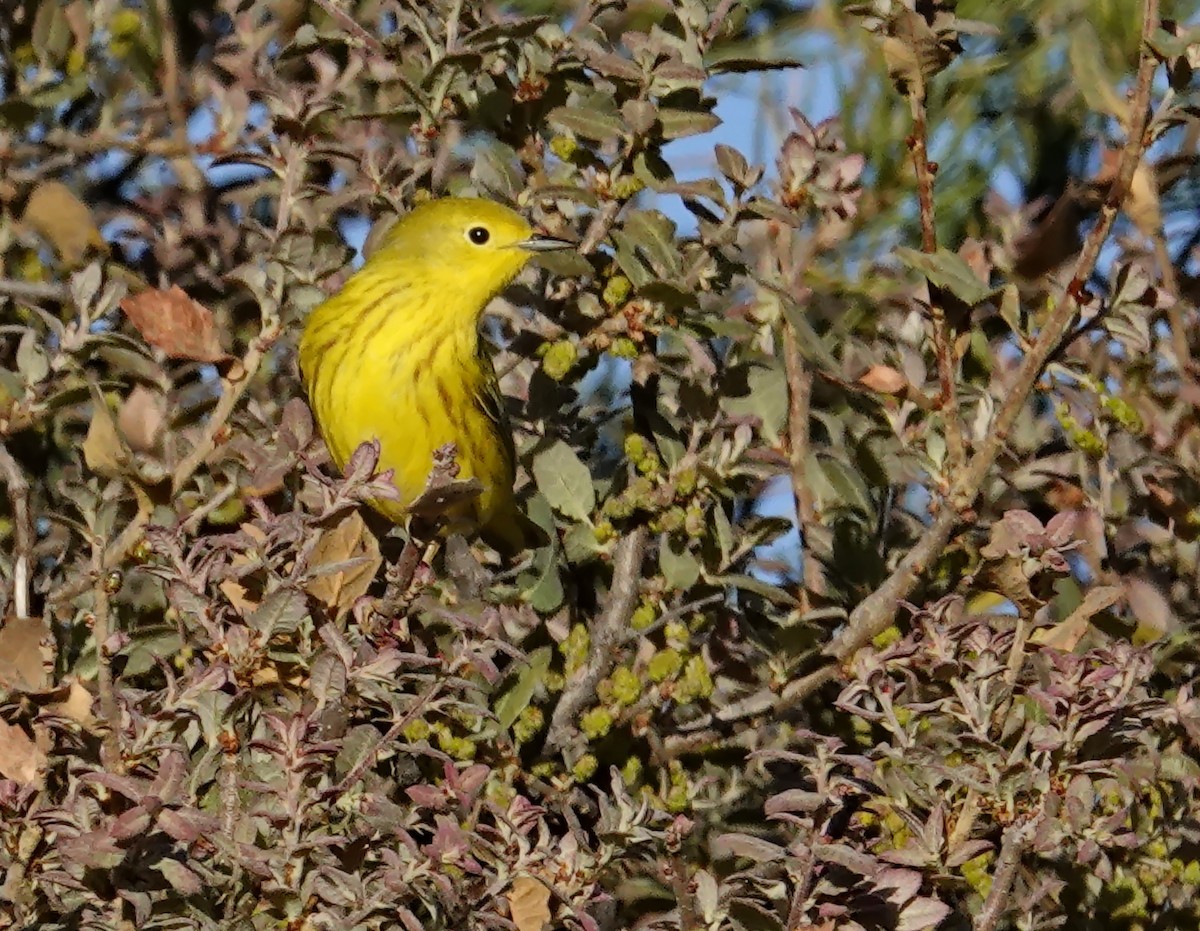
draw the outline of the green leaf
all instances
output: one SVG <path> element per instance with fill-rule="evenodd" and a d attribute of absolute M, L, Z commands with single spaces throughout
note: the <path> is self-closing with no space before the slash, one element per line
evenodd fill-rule
<path fill-rule="evenodd" d="M 574 523 L 563 537 L 563 547 L 568 560 L 573 564 L 582 564 L 591 561 L 602 552 L 603 548 L 596 539 L 594 528 L 589 522 Z"/>
<path fill-rule="evenodd" d="M 505 730 L 510 729 L 520 715 L 530 703 L 538 687 L 544 680 L 553 652 L 551 646 L 543 646 L 529 654 L 526 663 L 522 666 L 512 687 L 496 700 L 493 710 L 501 727 Z"/>
<path fill-rule="evenodd" d="M 566 442 L 558 440 L 535 456 L 532 467 L 533 475 L 539 489 L 553 508 L 569 518 L 580 520 L 587 519 L 595 507 L 595 494 L 590 471 Z"/>
<path fill-rule="evenodd" d="M 873 515 L 875 511 L 866 484 L 858 471 L 839 460 L 826 456 L 820 456 L 818 460 L 825 477 L 840 500 L 838 503 L 849 507 L 867 515 Z"/>
<path fill-rule="evenodd" d="M 672 275 L 680 271 L 679 247 L 676 240 L 676 225 L 657 210 L 641 210 L 630 214 L 623 225 L 624 231 L 632 240 L 650 259 L 659 274 Z"/>
<path fill-rule="evenodd" d="M 555 127 L 571 132 L 584 138 L 599 142 L 606 142 L 622 138 L 625 132 L 624 124 L 617 114 L 589 108 L 574 106 L 561 106 L 551 111 L 546 118 Z"/>
<path fill-rule="evenodd" d="M 701 566 L 696 557 L 686 549 L 678 553 L 673 550 L 669 538 L 662 543 L 659 558 L 660 569 L 669 588 L 681 591 L 689 589 L 699 580 Z"/>
<path fill-rule="evenodd" d="M 759 417 L 761 423 L 761 433 L 766 441 L 773 444 L 780 438 L 786 423 L 788 392 L 786 380 L 782 367 L 778 365 L 755 365 L 747 372 L 748 393 L 743 396 L 724 396 L 722 403 L 726 410 L 735 415 Z"/>
<path fill-rule="evenodd" d="M 794 597 L 779 587 L 748 575 L 738 574 L 726 574 L 713 579 L 714 583 L 727 587 L 755 593 L 775 603 L 789 607 L 796 607 L 799 603 Z"/>
<path fill-rule="evenodd" d="M 31 386 L 40 383 L 50 372 L 50 365 L 48 357 L 42 348 L 38 336 L 34 331 L 30 330 L 26 332 L 18 345 L 16 356 L 16 362 L 18 370 L 24 378 L 26 383 Z"/>
<path fill-rule="evenodd" d="M 557 544 L 552 544 L 536 551 L 530 570 L 521 574 L 518 582 L 523 591 L 523 596 L 533 609 L 544 614 L 553 612 L 563 603 L 564 590 L 559 571 L 557 556 Z"/>
<path fill-rule="evenodd" d="M 971 306 L 977 305 L 998 292 L 979 279 L 967 263 L 959 255 L 940 247 L 936 253 L 930 254 L 906 247 L 898 247 L 895 252 L 905 264 L 923 274 L 931 284 L 944 289 Z"/>
<path fill-rule="evenodd" d="M 722 120 L 714 114 L 709 112 L 670 108 L 662 108 L 659 112 L 659 119 L 662 129 L 662 138 L 670 140 L 706 133 L 714 129 L 721 124 Z"/>
<path fill-rule="evenodd" d="M 477 155 L 471 174 L 472 181 L 486 191 L 514 201 L 519 193 L 525 189 L 524 181 L 516 167 L 517 161 L 516 153 L 508 146 L 498 143 L 492 143 L 481 148 Z"/>

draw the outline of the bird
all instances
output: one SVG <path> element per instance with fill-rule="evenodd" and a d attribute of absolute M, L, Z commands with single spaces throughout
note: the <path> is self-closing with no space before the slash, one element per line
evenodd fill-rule
<path fill-rule="evenodd" d="M 538 253 L 574 247 L 570 242 L 537 234 L 516 210 L 483 198 L 447 197 L 425 201 L 400 218 L 383 236 L 377 248 L 337 292 L 314 308 L 305 323 L 299 346 L 299 370 L 315 420 L 335 465 L 342 471 L 358 446 L 374 440 L 379 444 L 378 471 L 391 470 L 397 498 L 371 500 L 371 506 L 394 524 L 406 523 L 410 505 L 424 492 L 438 451 L 453 442 L 459 480 L 477 479 L 483 489 L 473 500 L 457 503 L 446 517 L 452 530 L 480 531 L 485 540 L 504 553 L 523 550 L 526 536 L 514 493 L 516 457 L 512 432 L 492 360 L 478 330 L 486 307 Z"/>

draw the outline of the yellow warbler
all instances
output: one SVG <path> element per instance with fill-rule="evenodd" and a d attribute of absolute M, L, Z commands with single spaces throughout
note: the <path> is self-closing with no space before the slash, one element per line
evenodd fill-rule
<path fill-rule="evenodd" d="M 500 204 L 479 199 L 449 198 L 427 201 L 403 217 L 385 235 L 379 247 L 338 293 L 313 309 L 300 342 L 300 368 L 313 412 L 334 461 L 340 470 L 360 443 L 377 439 L 381 449 L 379 469 L 392 469 L 400 500 L 372 502 L 377 510 L 396 523 L 404 520 L 409 505 L 424 491 L 438 447 L 455 443 L 460 479 L 477 478 L 483 493 L 451 516 L 477 524 L 488 539 L 511 550 L 521 548 L 523 537 L 513 495 L 515 460 L 512 436 L 492 362 L 479 337 L 478 326 L 486 305 L 514 278 L 536 252 L 571 246 L 568 242 L 536 236 L 522 216 Z"/>

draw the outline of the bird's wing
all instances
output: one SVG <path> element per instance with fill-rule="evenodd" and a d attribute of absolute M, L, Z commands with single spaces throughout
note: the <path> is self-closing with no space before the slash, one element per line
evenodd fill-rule
<path fill-rule="evenodd" d="M 511 475 L 515 476 L 516 464 L 516 453 L 511 424 L 507 412 L 504 399 L 490 354 L 481 342 L 479 349 L 479 357 L 480 369 L 483 376 L 475 393 L 475 400 L 479 407 L 494 424 L 503 446 Z"/>

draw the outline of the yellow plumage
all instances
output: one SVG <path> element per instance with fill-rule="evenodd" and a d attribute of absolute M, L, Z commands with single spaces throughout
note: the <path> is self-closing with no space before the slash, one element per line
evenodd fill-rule
<path fill-rule="evenodd" d="M 395 522 L 403 522 L 408 505 L 421 494 L 432 469 L 434 452 L 448 442 L 456 444 L 460 479 L 478 478 L 484 492 L 459 513 L 483 529 L 488 538 L 513 550 L 523 543 L 513 496 L 514 460 L 512 437 L 492 363 L 477 334 L 484 307 L 515 277 L 535 252 L 569 245 L 557 240 L 536 237 L 521 215 L 497 203 L 475 199 L 447 198 L 423 203 L 396 223 L 373 254 L 336 294 L 312 311 L 300 342 L 300 368 L 313 412 L 334 461 L 340 470 L 360 443 L 378 439 L 381 449 L 379 469 L 392 469 L 401 500 L 372 502 L 376 509 Z"/>

